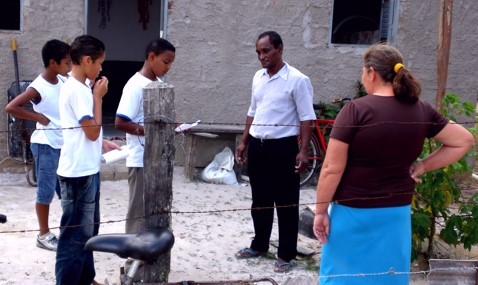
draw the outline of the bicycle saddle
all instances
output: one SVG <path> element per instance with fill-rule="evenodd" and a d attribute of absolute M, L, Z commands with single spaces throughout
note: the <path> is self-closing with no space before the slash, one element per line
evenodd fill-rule
<path fill-rule="evenodd" d="M 87 241 L 84 248 L 85 250 L 114 253 L 122 258 L 131 258 L 144 261 L 154 260 L 172 248 L 174 243 L 174 235 L 168 230 L 160 227 L 159 229 L 149 230 L 143 232 L 132 234 L 106 234 L 94 236 Z"/>

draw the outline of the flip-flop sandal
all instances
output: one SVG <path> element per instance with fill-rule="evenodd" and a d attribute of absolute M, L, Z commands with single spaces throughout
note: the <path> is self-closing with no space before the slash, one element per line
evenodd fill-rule
<path fill-rule="evenodd" d="M 279 273 L 285 273 L 291 270 L 291 264 L 289 262 L 285 262 L 281 263 L 279 261 L 275 261 L 274 266 L 274 272 Z"/>
<path fill-rule="evenodd" d="M 263 253 L 256 251 L 250 248 L 244 248 L 240 250 L 235 254 L 235 257 L 239 259 L 256 258 L 263 255 Z"/>

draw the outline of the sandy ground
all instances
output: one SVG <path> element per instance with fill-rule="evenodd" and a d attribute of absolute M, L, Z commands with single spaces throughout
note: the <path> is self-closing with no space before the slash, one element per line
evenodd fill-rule
<path fill-rule="evenodd" d="M 317 241 L 299 235 L 300 245 L 316 253 L 309 257 L 301 257 L 294 261 L 294 269 L 286 274 L 273 273 L 273 265 L 276 248 L 272 245 L 269 257 L 250 260 L 237 260 L 233 254 L 241 248 L 249 245 L 253 232 L 249 209 L 251 202 L 249 184 L 231 185 L 220 185 L 186 181 L 182 167 L 175 167 L 173 183 L 173 210 L 183 212 L 217 210 L 228 210 L 223 212 L 211 213 L 177 214 L 172 215 L 174 233 L 176 241 L 172 250 L 171 271 L 169 277 L 170 282 L 188 280 L 199 281 L 244 280 L 271 277 L 280 284 L 287 280 L 301 276 L 308 278 L 312 284 L 317 284 L 317 271 L 316 262 L 320 255 L 320 246 Z M 35 197 L 35 188 L 28 185 L 23 172 L 11 173 L 3 171 L 0 175 L 0 213 L 8 215 L 8 222 L 0 225 L 0 285 L 13 284 L 54 284 L 54 271 L 55 253 L 37 248 L 35 240 L 37 225 L 34 209 Z M 106 222 L 100 226 L 100 234 L 109 233 L 120 233 L 124 231 L 124 219 L 127 202 L 127 180 L 103 181 L 101 188 L 101 221 Z M 118 284 L 119 269 L 125 261 L 110 253 L 95 253 L 97 275 L 96 280 L 102 283 Z M 54 200 L 51 206 L 50 226 L 58 226 L 61 215 L 60 200 Z M 315 190 L 311 188 L 301 190 L 301 204 L 315 203 Z M 411 284 L 426 284 L 426 277 L 422 275 L 413 275 Z M 277 230 L 275 222 L 271 241 L 277 240 Z M 58 228 L 51 230 L 58 235 Z"/>
<path fill-rule="evenodd" d="M 170 282 L 189 280 L 199 281 L 244 280 L 271 277 L 280 283 L 288 277 L 307 276 L 315 281 L 317 273 L 314 268 L 314 262 L 296 261 L 294 270 L 287 275 L 273 273 L 273 255 L 276 251 L 275 247 L 271 247 L 271 257 L 252 260 L 238 260 L 233 256 L 237 250 L 248 245 L 253 234 L 253 229 L 249 209 L 251 202 L 248 184 L 236 185 L 220 185 L 186 181 L 181 167 L 176 167 L 174 172 L 173 191 L 173 210 L 182 212 L 216 210 L 225 210 L 240 209 L 236 211 L 228 211 L 210 214 L 176 214 L 172 216 L 173 230 L 176 241 L 172 250 L 171 271 L 169 277 Z M 55 253 L 36 247 L 36 236 L 38 227 L 34 210 L 36 188 L 29 186 L 23 173 L 0 173 L 0 213 L 7 215 L 8 222 L 0 225 L 0 284 L 54 284 L 54 273 Z M 103 181 L 101 185 L 101 221 L 105 223 L 100 226 L 100 234 L 124 232 L 124 218 L 127 205 L 127 194 L 128 188 L 126 179 L 118 181 Z M 102 283 L 118 284 L 119 269 L 125 261 L 113 254 L 105 253 L 95 253 L 95 264 L 97 272 L 96 280 Z M 51 227 L 58 225 L 61 217 L 60 201 L 55 199 L 51 205 L 50 222 Z M 303 201 L 311 202 L 314 198 L 314 189 L 301 191 Z M 307 246 L 319 251 L 318 243 L 311 239 L 300 237 Z M 277 231 L 275 227 L 272 240 L 277 240 Z M 58 228 L 51 230 L 58 235 Z"/>

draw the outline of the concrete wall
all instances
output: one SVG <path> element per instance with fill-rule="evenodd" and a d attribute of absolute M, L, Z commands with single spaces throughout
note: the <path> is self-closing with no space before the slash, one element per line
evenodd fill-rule
<path fill-rule="evenodd" d="M 4 111 L 4 107 L 7 103 L 7 91 L 10 86 L 15 80 L 14 65 L 11 47 L 11 40 L 16 39 L 18 45 L 17 49 L 20 80 L 32 80 L 41 73 L 43 69 L 43 65 L 41 57 L 41 48 L 47 40 L 55 38 L 66 41 L 71 43 L 75 37 L 83 33 L 84 29 L 84 2 L 76 0 L 72 1 L 50 0 L 22 0 L 21 23 L 21 31 L 0 31 L 0 125 L 0 159 L 7 157 L 7 116 Z"/>
<path fill-rule="evenodd" d="M 167 78 L 176 88 L 176 104 L 178 120 L 190 122 L 200 118 L 204 122 L 222 122 L 243 123 L 250 99 L 250 86 L 253 74 L 260 66 L 255 54 L 255 40 L 261 32 L 271 29 L 278 31 L 284 39 L 284 60 L 310 76 L 315 90 L 315 101 L 329 102 L 335 98 L 354 96 L 354 84 L 360 77 L 362 57 L 365 46 L 332 46 L 329 41 L 333 0 L 267 1 L 250 0 L 236 1 L 192 0 L 170 0 L 168 37 L 177 47 L 177 58 Z M 439 1 L 412 1 L 400 0 L 399 5 L 398 29 L 395 45 L 403 52 L 406 65 L 417 73 L 423 84 L 423 98 L 434 103 L 437 84 L 436 58 L 439 6 Z M 477 82 L 478 24 L 478 2 L 473 0 L 454 1 L 452 42 L 449 72 L 448 91 L 457 93 L 467 100 L 476 101 L 478 86 Z"/>
<path fill-rule="evenodd" d="M 177 120 L 181 122 L 200 119 L 204 122 L 213 122 L 243 124 L 249 103 L 251 79 L 254 73 L 260 66 L 255 54 L 255 40 L 261 32 L 271 29 L 278 31 L 283 37 L 285 47 L 283 59 L 311 77 L 315 92 L 315 100 L 328 102 L 334 98 L 355 95 L 354 84 L 360 78 L 362 54 L 366 47 L 354 46 L 334 46 L 329 43 L 329 37 L 333 0 L 262 1 L 254 0 L 221 1 L 213 0 L 169 0 L 167 36 L 177 47 L 177 58 L 166 80 L 175 86 Z M 17 41 L 21 79 L 34 79 L 42 70 L 40 50 L 46 39 L 57 38 L 71 42 L 78 35 L 85 31 L 85 1 L 37 0 L 22 0 L 22 32 L 0 31 L 0 91 L 5 95 L 0 97 L 2 119 L 0 123 L 0 159 L 7 155 L 7 117 L 3 109 L 7 102 L 6 90 L 14 80 L 14 72 L 10 42 L 14 37 Z M 398 30 L 394 44 L 404 53 L 406 65 L 418 74 L 423 84 L 423 98 L 434 103 L 437 85 L 436 59 L 439 5 L 439 1 L 419 1 L 399 0 Z M 478 95 L 478 70 L 477 66 L 478 46 L 478 0 L 455 0 L 453 8 L 453 24 L 451 53 L 447 91 L 457 93 L 465 99 L 475 102 Z M 133 9 L 130 17 L 137 17 L 137 11 Z"/>
<path fill-rule="evenodd" d="M 399 31 L 396 45 L 405 55 L 407 64 L 421 79 L 423 86 L 423 97 L 434 102 L 437 89 L 437 44 L 439 1 L 400 1 Z M 476 102 L 478 94 L 478 71 L 476 67 L 478 55 L 478 18 L 476 14 L 478 7 L 478 1 L 466 0 L 468 1 L 454 1 L 452 20 L 452 37 L 448 75 L 447 92 L 456 93 L 468 101 Z"/>

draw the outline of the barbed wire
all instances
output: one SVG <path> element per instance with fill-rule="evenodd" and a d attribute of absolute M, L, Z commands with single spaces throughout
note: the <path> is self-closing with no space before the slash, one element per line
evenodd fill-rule
<path fill-rule="evenodd" d="M 337 200 L 330 202 L 325 202 L 303 203 L 280 206 L 249 208 L 217 209 L 213 210 L 178 211 L 170 210 L 160 210 L 153 214 L 126 219 L 119 219 L 87 224 L 81 224 L 68 226 L 68 228 L 92 226 L 93 225 L 110 224 L 124 222 L 130 220 L 146 219 L 160 215 L 179 215 L 202 214 L 213 214 L 229 212 L 254 211 L 267 210 L 281 208 L 307 206 L 332 203 L 340 204 L 346 202 L 360 200 L 365 200 L 384 199 L 394 195 L 412 195 L 415 193 L 389 193 L 388 195 L 379 197 L 365 197 Z M 366 277 L 393 275 L 429 275 L 435 272 L 461 272 L 474 270 L 477 271 L 478 267 L 474 266 L 469 267 L 452 267 L 432 269 L 412 272 L 400 272 L 391 267 L 388 271 L 371 273 L 350 273 L 327 275 L 319 275 L 317 279 L 334 278 L 357 277 L 363 278 Z M 327 129 L 338 128 L 364 128 L 375 127 L 385 125 L 437 125 L 437 123 L 431 122 L 411 122 L 389 121 L 380 122 L 358 126 L 338 126 L 328 125 Z M 153 116 L 144 118 L 144 122 L 128 122 L 119 124 L 128 124 L 135 123 L 143 125 L 157 123 L 158 118 L 162 124 L 169 124 L 177 126 L 182 123 L 164 116 Z M 0 130 L 0 133 L 19 132 L 32 132 L 36 130 L 47 131 L 69 130 L 83 128 L 83 126 L 75 127 L 44 128 L 40 129 L 26 127 L 22 129 L 17 128 L 14 130 Z M 226 122 L 207 122 L 201 121 L 200 125 L 219 126 L 232 126 L 245 127 L 249 125 L 244 123 Z M 290 124 L 255 124 L 253 123 L 249 126 L 280 127 L 300 127 L 300 125 Z M 40 229 L 22 229 L 24 230 L 6 231 L 0 231 L 0 234 L 8 234 L 19 233 L 38 232 Z M 475 121 L 464 121 L 462 122 L 449 122 L 453 124 L 460 124 L 465 125 L 478 123 Z M 116 126 L 114 124 L 102 124 L 102 127 Z M 52 227 L 49 229 L 59 229 L 62 227 Z M 312 128 L 316 127 L 313 123 Z M 88 127 L 97 127 L 96 125 Z"/>
<path fill-rule="evenodd" d="M 391 196 L 393 193 L 386 195 L 377 197 L 365 197 L 336 200 L 329 202 L 301 203 L 288 205 L 267 207 L 247 208 L 220 209 L 212 210 L 181 211 L 167 210 L 160 210 L 155 213 L 150 215 L 126 219 L 111 220 L 102 222 L 85 224 L 73 225 L 67 227 L 69 228 L 81 227 L 122 222 L 129 220 L 146 219 L 150 217 L 161 215 L 177 215 L 200 214 L 209 214 L 229 212 L 264 210 L 291 207 L 308 206 L 320 204 L 330 204 L 328 203 L 342 204 L 345 202 L 360 200 L 368 200 L 383 199 Z M 318 275 L 318 280 L 322 279 L 341 278 L 361 278 L 383 276 L 391 275 L 392 276 L 409 275 L 407 276 L 420 275 L 429 276 L 434 273 L 452 273 L 457 272 L 462 273 L 471 272 L 473 273 L 478 271 L 478 266 L 450 266 L 448 267 L 432 268 L 425 270 L 407 272 L 403 271 L 397 271 L 393 268 L 391 268 L 387 271 L 379 272 L 370 272 L 348 273 L 324 275 Z M 0 231 L 0 234 L 6 234 L 21 233 L 36 232 L 40 229 L 31 229 L 29 230 Z M 402 195 L 407 195 L 414 194 L 411 192 L 403 192 L 401 193 L 394 193 L 393 196 Z M 62 227 L 50 227 L 50 229 L 59 229 Z"/>
<path fill-rule="evenodd" d="M 177 126 L 188 122 L 180 122 L 165 116 L 160 115 L 156 116 L 145 117 L 143 122 L 132 122 L 116 123 L 86 126 L 65 127 L 49 128 L 43 128 L 39 129 L 31 127 L 17 128 L 13 130 L 0 130 L 0 133 L 17 132 L 32 132 L 37 130 L 42 131 L 48 131 L 69 130 L 100 126 L 105 127 L 132 124 L 132 123 L 144 125 L 149 124 L 155 124 L 159 121 L 164 124 Z M 338 128 L 364 128 L 375 127 L 385 125 L 439 125 L 439 123 L 431 122 L 413 122 L 391 121 L 383 121 L 375 123 L 358 126 L 354 125 L 336 126 L 329 124 L 325 127 L 329 129 Z M 233 126 L 242 127 L 251 126 L 274 127 L 291 127 L 298 128 L 302 126 L 299 124 L 261 124 L 253 123 L 249 124 L 245 123 L 227 122 L 207 122 L 201 121 L 198 125 L 221 126 Z M 458 124 L 462 125 L 477 124 L 478 121 L 463 121 L 461 122 L 450 122 L 450 124 Z M 318 120 L 319 128 L 321 125 L 320 118 Z M 314 128 L 316 127 L 313 123 L 310 128 Z"/>
<path fill-rule="evenodd" d="M 341 204 L 345 202 L 348 202 L 360 200 L 371 200 L 384 199 L 390 197 L 391 195 L 384 196 L 368 197 L 363 197 L 351 198 L 339 200 L 335 200 L 331 202 L 322 202 L 304 203 L 265 207 L 223 209 L 209 210 L 181 211 L 166 210 L 162 209 L 157 211 L 153 214 L 136 217 L 128 219 L 122 219 L 96 223 L 81 224 L 68 226 L 69 227 L 78 227 L 96 225 L 115 223 L 119 222 L 123 222 L 129 220 L 146 219 L 154 216 L 163 215 L 172 215 L 201 214 L 210 214 L 228 212 L 253 211 L 268 210 L 273 209 L 294 207 L 333 203 L 337 204 Z M 2 231 L 0 231 L 0 234 L 9 233 L 22 233 L 29 232 L 38 231 L 38 229 L 32 229 L 30 230 Z M 410 192 L 403 192 L 401 193 L 394 193 L 393 196 L 408 195 L 414 194 Z M 50 227 L 50 229 L 58 229 L 61 227 Z"/>
<path fill-rule="evenodd" d="M 457 267 L 453 267 L 449 267 L 437 268 L 432 268 L 428 270 L 415 271 L 411 272 L 405 272 L 395 271 L 394 268 L 390 268 L 388 271 L 372 273 L 349 273 L 329 275 L 318 275 L 318 279 L 342 278 L 347 277 L 369 277 L 391 275 L 424 275 L 428 276 L 436 272 L 442 273 L 451 272 L 458 272 L 462 273 L 468 271 L 474 273 L 478 270 L 477 266 Z"/>
<path fill-rule="evenodd" d="M 405 275 L 422 274 L 426 275 L 426 273 L 431 271 L 406 272 L 395 271 L 393 268 L 388 269 L 390 270 L 384 272 L 368 273 L 346 273 L 342 274 L 324 275 L 319 275 L 318 278 L 321 279 L 325 279 L 345 277 L 371 277 L 375 276 L 396 275 Z"/>
<path fill-rule="evenodd" d="M 297 204 L 284 206 L 280 206 L 260 208 L 247 208 L 219 210 L 197 211 L 161 211 L 155 215 L 174 214 L 208 214 L 223 212 L 230 212 L 250 210 L 258 210 L 274 208 L 289 207 L 297 207 L 299 206 L 326 203 L 330 202 L 316 202 L 318 203 Z M 433 125 L 438 123 L 430 122 L 410 122 L 388 121 L 383 121 L 372 124 L 357 126 L 340 126 L 340 128 L 358 128 L 373 127 L 381 125 L 390 124 L 410 125 L 425 124 Z M 159 119 L 162 124 L 168 124 L 179 125 L 180 123 L 168 117 L 161 115 L 153 116 L 145 117 L 142 122 L 137 122 L 135 124 L 153 124 L 158 122 L 154 120 Z M 360 197 L 342 200 L 340 201 L 337 200 L 332 202 L 338 204 L 349 201 L 356 200 L 360 200 L 383 199 L 397 194 L 397 193 L 390 193 L 386 196 L 378 197 Z M 200 124 L 207 125 L 216 125 L 239 126 L 246 126 L 249 124 L 241 123 L 209 122 L 200 122 Z M 300 127 L 300 125 L 282 124 L 256 124 L 252 123 L 251 126 L 288 127 Z M 81 128 L 85 128 L 82 126 L 76 126 L 78 127 L 56 128 L 52 128 L 38 129 L 41 130 L 67 130 Z M 0 231 L 0 234 L 4 233 L 27 232 L 38 231 L 38 229 L 33 230 L 3 231 Z M 123 219 L 119 220 L 102 222 L 98 224 L 105 224 L 125 221 L 129 219 Z M 145 219 L 149 216 L 141 216 L 143 217 L 131 218 L 134 219 Z M 22 130 L 30 130 L 28 131 L 36 130 L 36 128 L 25 128 Z M 400 195 L 413 195 L 413 193 L 398 193 Z M 115 124 L 103 124 L 100 126 L 115 126 Z M 90 224 L 86 225 L 76 225 L 70 227 L 78 227 L 92 225 Z M 130 124 L 135 122 L 124 122 L 119 124 Z M 330 125 L 329 128 L 337 128 L 337 126 Z M 85 127 L 97 127 L 97 125 L 87 126 Z M 461 122 L 464 123 L 476 123 L 476 121 L 472 122 Z M 450 122 L 453 123 L 460 124 L 457 122 Z M 313 124 L 311 127 L 316 128 Z M 11 130 L 6 131 L 11 133 Z M 17 131 L 21 131 L 18 128 Z"/>
<path fill-rule="evenodd" d="M 111 220 L 101 222 L 66 226 L 62 228 L 73 228 L 91 226 L 93 225 L 110 224 L 134 220 L 145 220 L 155 216 L 168 215 L 180 215 L 203 214 L 213 214 L 230 212 L 253 211 L 269 210 L 283 208 L 297 208 L 303 206 L 310 206 L 322 204 L 346 204 L 347 202 L 366 201 L 372 200 L 385 199 L 393 196 L 393 197 L 409 195 L 413 195 L 415 192 L 404 192 L 400 193 L 388 193 L 388 195 L 369 197 L 359 197 L 336 200 L 329 202 L 315 202 L 303 203 L 265 207 L 255 207 L 223 209 L 207 210 L 180 211 L 160 209 L 151 214 L 130 218 Z M 4 231 L 0 231 L 0 234 L 25 233 L 30 232 L 36 232 L 40 229 L 22 229 L 24 230 Z M 59 229 L 63 227 L 57 226 L 59 227 L 50 227 L 50 229 Z M 470 215 L 460 215 L 466 217 Z"/>

